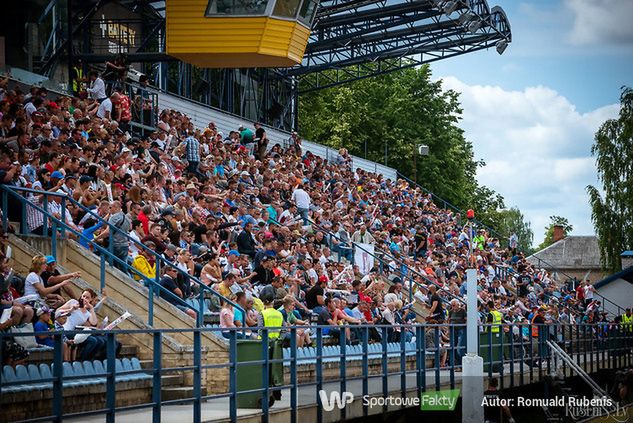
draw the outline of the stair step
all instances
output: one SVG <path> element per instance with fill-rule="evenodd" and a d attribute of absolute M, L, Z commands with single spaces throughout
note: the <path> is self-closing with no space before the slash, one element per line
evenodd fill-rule
<path fill-rule="evenodd" d="M 161 389 L 161 399 L 164 401 L 193 398 L 194 394 L 194 390 L 193 387 L 186 386 L 188 387 L 170 387 Z M 202 395 L 206 395 L 206 388 L 202 386 Z"/>
<path fill-rule="evenodd" d="M 134 345 L 123 345 L 121 349 L 120 355 L 123 357 L 136 356 L 138 352 L 138 346 Z"/>
<path fill-rule="evenodd" d="M 171 374 L 167 375 L 163 375 L 161 378 L 161 385 L 163 388 L 166 387 L 177 387 L 181 385 L 182 385 L 184 380 L 183 375 L 175 374 Z"/>
<path fill-rule="evenodd" d="M 140 360 L 141 368 L 144 369 L 152 369 L 153 367 L 153 360 L 151 359 L 147 359 L 149 360 Z"/>
<path fill-rule="evenodd" d="M 34 351 L 30 351 L 29 361 L 28 359 L 29 364 L 52 363 L 54 359 L 54 355 L 52 350 L 36 350 Z M 120 354 L 119 358 L 129 358 L 136 357 L 138 350 L 138 346 L 130 345 L 123 345 Z"/>

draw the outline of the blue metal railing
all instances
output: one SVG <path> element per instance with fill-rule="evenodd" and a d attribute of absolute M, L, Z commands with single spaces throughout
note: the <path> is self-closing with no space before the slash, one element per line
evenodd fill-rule
<path fill-rule="evenodd" d="M 51 229 L 51 252 L 54 257 L 57 253 L 57 232 L 63 238 L 67 232 L 81 239 L 86 240 L 85 236 L 67 224 L 65 220 L 66 204 L 71 203 L 107 226 L 110 231 L 108 248 L 104 248 L 91 240 L 87 240 L 99 254 L 100 262 L 100 277 L 101 289 L 105 287 L 106 261 L 111 265 L 119 265 L 127 272 L 143 281 L 149 289 L 148 304 L 148 325 L 153 326 L 153 318 L 154 296 L 162 292 L 175 300 L 184 307 L 193 310 L 197 313 L 196 325 L 204 327 L 204 292 L 212 295 L 242 311 L 241 307 L 206 285 L 194 276 L 176 266 L 155 251 L 130 237 L 128 233 L 111 224 L 86 207 L 64 194 L 41 191 L 24 188 L 2 185 L 3 228 L 7 230 L 9 211 L 9 197 L 19 200 L 21 207 L 21 219 L 20 230 L 23 235 L 29 233 L 26 221 L 27 207 L 32 208 L 43 216 L 43 234 L 48 234 Z M 149 278 L 130 265 L 126 260 L 122 260 L 113 253 L 113 231 L 125 236 L 126 239 L 151 254 L 155 261 L 155 279 Z M 192 306 L 161 286 L 160 279 L 162 265 L 174 268 L 190 283 L 195 284 L 201 291 L 198 297 L 198 308 Z M 53 216 L 48 210 L 49 196 L 61 198 L 61 220 Z M 42 208 L 20 194 L 20 192 L 43 196 Z M 53 228 L 49 228 L 49 219 L 52 223 Z"/>
<path fill-rule="evenodd" d="M 554 272 L 564 275 L 570 281 L 576 281 L 577 279 L 571 276 L 558 268 L 547 261 L 537 256 L 537 253 L 531 256 L 538 261 L 537 266 L 550 269 Z M 601 298 L 601 302 L 602 310 L 604 313 L 606 303 L 617 309 L 617 315 L 622 315 L 626 308 L 620 306 L 602 295 L 595 290 L 593 294 Z M 576 288 L 576 285 L 571 288 Z"/>
<path fill-rule="evenodd" d="M 454 205 L 448 201 L 438 196 L 431 191 L 422 186 L 404 175 L 398 171 L 398 177 L 406 181 L 411 184 L 415 187 L 420 188 L 424 192 L 431 195 L 433 202 L 436 204 L 442 203 L 444 209 L 450 209 L 458 213 L 463 217 L 466 215 L 464 211 L 458 207 Z M 494 229 L 487 225 L 476 219 L 473 219 L 473 221 L 477 226 L 485 228 L 489 233 L 493 234 L 500 240 L 506 237 L 499 233 Z"/>
<path fill-rule="evenodd" d="M 452 210 L 464 216 L 465 214 L 463 210 L 435 194 L 399 172 L 398 173 L 398 177 L 419 188 L 432 196 L 432 200 L 437 204 L 441 201 L 444 209 L 450 208 Z M 536 253 L 532 256 L 539 261 L 539 267 L 541 262 L 542 263 L 554 272 L 564 275 L 571 280 L 575 279 L 560 269 L 537 256 Z M 597 292 L 594 294 L 598 296 L 602 299 L 602 310 L 604 311 L 605 302 L 610 304 L 618 310 L 620 316 L 625 309 L 616 304 L 612 301 L 606 298 Z M 475 219 L 474 221 L 477 225 L 483 227 L 490 233 L 495 235 L 500 240 L 506 237 L 499 233 L 494 229 Z"/>
<path fill-rule="evenodd" d="M 414 277 L 418 277 L 430 284 L 435 286 L 452 299 L 456 299 L 465 305 L 465 302 L 463 299 L 448 292 L 442 289 L 442 286 L 429 278 L 408 266 L 402 259 L 388 252 L 377 247 L 374 253 L 371 252 L 364 248 L 356 242 L 350 241 L 352 246 L 352 250 L 359 249 L 374 258 L 380 264 L 379 268 L 382 274 L 385 270 L 390 268 L 390 264 L 386 262 L 385 257 L 395 262 L 398 266 L 396 273 L 404 277 L 409 281 L 409 301 L 412 301 L 414 283 L 419 289 L 422 285 L 416 281 Z M 337 235 L 308 218 L 307 220 L 311 225 L 330 237 L 342 241 L 342 239 Z M 375 253 L 377 250 L 378 254 Z M 410 277 L 406 278 L 407 275 Z"/>
<path fill-rule="evenodd" d="M 201 422 L 203 408 L 231 421 L 237 421 L 239 408 L 260 408 L 262 421 L 268 421 L 270 414 L 268 399 L 277 391 L 290 396 L 290 421 L 298 422 L 298 407 L 316 406 L 318 423 L 325 418 L 319 390 L 344 392 L 350 390 L 356 399 L 379 395 L 399 395 L 404 399 L 411 390 L 419 395 L 426 390 L 453 389 L 459 380 L 459 358 L 464 350 L 459 340 L 465 329 L 464 325 L 347 325 L 340 327 L 342 335 L 347 327 L 359 335 L 360 345 L 349 345 L 343 336 L 333 345 L 326 346 L 324 332 L 333 326 L 311 326 L 316 342 L 315 347 L 297 349 L 297 332 L 308 327 L 297 326 L 280 328 L 254 327 L 249 329 L 260 333 L 260 340 L 240 340 L 240 328 L 190 328 L 182 330 L 94 330 L 92 334 L 106 337 L 106 356 L 101 373 L 75 372 L 63 363 L 62 353 L 63 345 L 62 336 L 80 332 L 48 332 L 54 341 L 51 377 L 41 377 L 36 380 L 11 378 L 12 369 L 4 369 L 5 376 L 0 382 L 0 398 L 11 401 L 11 392 L 52 389 L 51 395 L 40 398 L 38 409 L 23 418 L 32 422 L 93 415 L 105 415 L 107 421 L 114 421 L 116 414 L 131 410 L 148 411 L 144 421 L 160 422 L 163 410 L 171 405 L 192 404 L 194 422 Z M 548 348 L 547 341 L 556 342 L 587 373 L 630 366 L 633 362 L 633 355 L 630 347 L 633 336 L 630 327 L 607 323 L 573 325 L 534 325 L 526 324 L 480 325 L 479 354 L 484 360 L 484 373 L 489 377 L 498 375 L 501 389 L 534 383 L 556 368 L 561 369 L 566 378 L 574 373 Z M 134 334 L 151 335 L 153 346 L 151 368 L 125 368 L 115 356 L 115 344 L 118 338 Z M 192 364 L 179 367 L 163 367 L 161 352 L 163 336 L 176 332 L 191 333 L 195 341 Z M 105 399 L 96 401 L 96 410 L 89 411 L 77 410 L 77 403 L 64 407 L 64 389 L 70 382 L 80 384 L 104 383 L 106 387 Z M 151 402 L 121 407 L 116 406 L 115 395 L 117 383 L 136 379 L 151 381 L 145 388 L 151 390 Z M 192 395 L 188 398 L 164 401 L 160 397 L 162 376 L 192 374 Z M 216 355 L 209 361 L 202 353 L 200 340 L 202 333 L 214 333 L 228 339 L 228 360 L 218 362 Z M 270 354 L 276 334 L 280 329 L 289 335 L 287 342 L 281 345 L 282 354 Z M 229 380 L 226 388 L 204 396 L 205 381 Z M 326 377 L 323 371 L 324 363 L 337 363 L 339 371 Z M 327 420 L 349 417 L 346 409 L 331 411 Z M 415 339 L 388 339 L 389 335 L 399 331 L 412 334 Z M 35 336 L 30 333 L 8 334 L 0 332 L 0 344 L 8 337 Z M 21 404 L 4 402 L 1 407 L 10 413 Z M 382 404 L 365 404 L 362 409 L 364 417 L 370 415 L 370 409 Z M 372 333 L 381 335 L 380 340 L 371 344 Z M 83 392 L 75 388 L 74 395 L 81 396 Z M 85 362 L 73 366 L 84 368 Z M 254 394 L 256 400 L 245 397 Z"/>
<path fill-rule="evenodd" d="M 409 302 L 412 302 L 413 296 L 413 284 L 420 288 L 421 284 L 416 281 L 413 276 L 420 277 L 428 283 L 441 289 L 441 286 L 424 275 L 411 268 L 401 259 L 390 254 L 383 250 L 378 249 L 378 254 L 369 251 L 357 243 L 350 241 L 351 247 L 344 247 L 351 250 L 353 255 L 354 249 L 359 249 L 366 253 L 379 263 L 379 273 L 385 277 L 386 270 L 390 267 L 383 257 L 391 258 L 399 267 L 398 273 L 404 277 L 403 268 L 410 275 L 408 279 L 409 283 Z M 312 227 L 317 229 L 329 237 L 330 242 L 328 246 L 330 248 L 332 247 L 331 240 L 333 238 L 342 241 L 340 237 L 307 217 L 306 220 Z M 440 291 L 445 293 L 452 299 L 456 299 L 465 305 L 464 299 L 442 290 Z M 274 224 L 278 226 L 285 226 L 273 218 L 268 219 Z M 257 188 L 257 186 L 248 181 L 244 181 L 246 184 Z M 338 260 L 340 261 L 342 253 L 338 252 Z M 300 235 L 300 238 L 306 240 L 305 235 Z M 238 200 L 237 204 L 243 204 L 244 202 Z M 244 205 L 253 206 L 252 202 Z M 416 310 L 412 310 L 417 314 Z"/>

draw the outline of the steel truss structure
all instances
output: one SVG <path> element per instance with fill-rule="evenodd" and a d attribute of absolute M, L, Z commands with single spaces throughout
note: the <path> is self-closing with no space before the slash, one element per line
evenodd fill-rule
<path fill-rule="evenodd" d="M 52 76 L 60 64 L 72 65 L 79 57 L 85 63 L 102 63 L 113 58 L 118 45 L 138 71 L 149 74 L 158 88 L 249 118 L 287 129 L 296 127 L 298 96 L 305 93 L 481 50 L 493 48 L 501 54 L 512 40 L 511 26 L 501 7 L 490 8 L 486 0 L 322 0 L 303 61 L 299 66 L 283 69 L 199 69 L 174 59 L 165 53 L 165 2 L 150 0 L 91 0 L 51 0 L 40 17 L 39 23 L 53 18 L 52 27 L 40 56 L 34 63 L 35 70 Z M 110 18 L 96 13 L 111 2 L 130 10 L 131 18 Z M 101 50 L 94 48 L 94 28 L 105 28 L 103 34 L 110 39 L 110 49 Z"/>

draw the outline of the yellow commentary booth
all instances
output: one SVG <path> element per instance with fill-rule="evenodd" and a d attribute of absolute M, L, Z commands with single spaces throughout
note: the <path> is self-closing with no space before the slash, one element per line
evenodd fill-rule
<path fill-rule="evenodd" d="M 290 67 L 300 63 L 304 54 L 313 21 L 320 0 L 166 0 L 166 43 L 167 53 L 183 61 L 200 67 L 223 68 Z"/>

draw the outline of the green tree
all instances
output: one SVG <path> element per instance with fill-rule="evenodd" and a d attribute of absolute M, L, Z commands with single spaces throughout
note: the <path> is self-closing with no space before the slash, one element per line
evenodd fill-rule
<path fill-rule="evenodd" d="M 615 271 L 621 268 L 621 251 L 633 248 L 633 89 L 626 87 L 622 89 L 620 101 L 621 105 L 618 119 L 611 119 L 602 124 L 595 136 L 594 144 L 591 151 L 596 160 L 598 179 L 602 185 L 601 190 L 589 184 L 587 188 L 592 209 L 592 220 L 598 237 L 602 264 L 605 269 Z"/>
<path fill-rule="evenodd" d="M 518 238 L 518 250 L 523 252 L 527 255 L 531 254 L 533 250 L 532 244 L 534 235 L 531 227 L 531 223 L 526 220 L 524 216 L 518 208 L 514 207 L 509 209 L 505 209 L 498 212 L 499 216 L 499 224 L 497 227 L 500 233 L 509 238 L 514 232 Z M 500 240 L 504 247 L 506 240 Z"/>
<path fill-rule="evenodd" d="M 366 150 L 368 159 L 383 163 L 395 167 L 403 174 L 417 181 L 437 195 L 450 201 L 461 208 L 469 207 L 477 185 L 475 174 L 479 163 L 474 160 L 472 144 L 465 139 L 462 131 L 457 125 L 461 112 L 457 93 L 450 90 L 443 91 L 441 81 L 431 81 L 431 73 L 428 66 L 406 69 L 380 76 L 361 80 L 341 86 L 302 95 L 299 120 L 301 133 L 308 139 L 336 148 L 345 147 L 354 155 L 364 158 Z M 420 144 L 429 145 L 430 155 L 423 157 L 417 156 L 416 147 Z"/>
<path fill-rule="evenodd" d="M 504 198 L 489 187 L 478 185 L 476 178 L 477 167 L 486 166 L 483 161 L 475 161 L 472 145 L 458 126 L 462 111 L 457 93 L 451 90 L 443 90 L 441 81 L 432 81 L 429 66 L 424 66 L 417 68 L 410 68 L 303 95 L 300 99 L 299 117 L 300 131 L 307 139 L 336 148 L 345 147 L 354 155 L 397 168 L 398 171 L 461 209 L 474 208 L 477 220 L 492 229 L 497 229 L 491 235 L 501 237 L 504 244 L 515 227 L 526 252 L 531 246 L 533 236 L 530 226 L 518 209 L 505 210 Z M 420 144 L 429 145 L 429 155 L 424 157 L 418 156 L 416 147 Z M 449 207 L 439 202 L 440 207 Z"/>
<path fill-rule="evenodd" d="M 498 233 L 491 234 L 501 238 L 505 238 L 510 235 L 505 230 L 503 223 L 503 212 L 505 208 L 504 198 L 493 190 L 485 186 L 477 186 L 474 191 L 471 198 L 469 207 L 475 211 L 477 220 L 480 222 L 493 229 Z"/>
<path fill-rule="evenodd" d="M 561 226 L 563 229 L 564 236 L 566 236 L 573 231 L 573 226 L 569 223 L 568 219 L 560 216 L 555 215 L 550 217 L 550 224 L 545 227 L 545 237 L 543 242 L 538 246 L 537 250 L 541 250 L 553 244 L 554 242 L 554 226 Z"/>

